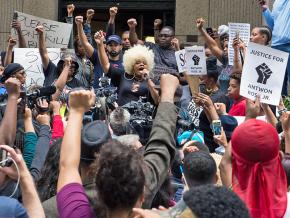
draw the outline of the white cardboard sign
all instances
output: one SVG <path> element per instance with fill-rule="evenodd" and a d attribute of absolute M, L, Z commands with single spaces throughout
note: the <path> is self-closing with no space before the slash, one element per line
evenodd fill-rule
<path fill-rule="evenodd" d="M 179 73 L 181 73 L 187 71 L 185 56 L 185 49 L 177 51 L 176 50 L 175 55 L 177 64 Z"/>
<path fill-rule="evenodd" d="M 35 30 L 36 26 L 39 24 L 43 25 L 45 32 L 45 40 L 47 48 L 67 48 L 69 42 L 70 36 L 72 29 L 72 24 L 63 23 L 34 16 L 20 12 L 16 12 L 18 13 L 18 20 L 21 24 L 21 30 L 26 42 L 28 48 L 39 48 L 38 41 L 38 34 Z M 12 28 L 12 36 L 15 37 L 17 36 L 17 32 Z"/>
<path fill-rule="evenodd" d="M 41 58 L 39 53 L 39 49 L 33 48 L 15 48 L 14 51 L 14 62 L 17 63 L 21 64 L 23 66 L 27 76 L 26 77 L 26 85 L 27 87 L 34 84 L 41 85 L 42 87 L 44 80 L 43 68 Z M 48 54 L 50 59 L 53 63 L 57 65 L 57 64 L 60 59 L 60 57 L 61 53 L 59 48 L 48 48 Z"/>
<path fill-rule="evenodd" d="M 203 46 L 194 46 L 190 47 L 186 47 L 185 50 L 185 54 L 186 66 L 188 74 L 189 75 L 205 75 L 207 74 L 206 61 L 205 50 Z"/>
<path fill-rule="evenodd" d="M 289 54 L 275 49 L 250 42 L 248 45 L 248 47 L 243 68 L 240 90 L 241 95 L 252 100 L 254 100 L 259 93 L 261 102 L 277 106 L 279 104 L 283 82 Z"/>
<path fill-rule="evenodd" d="M 250 24 L 246 23 L 228 23 L 229 27 L 229 40 L 228 49 L 229 65 L 233 66 L 234 54 L 234 50 L 232 46 L 233 40 L 233 39 L 237 37 L 237 33 L 239 34 L 239 38 L 245 43 L 246 46 L 249 43 L 250 39 Z"/>

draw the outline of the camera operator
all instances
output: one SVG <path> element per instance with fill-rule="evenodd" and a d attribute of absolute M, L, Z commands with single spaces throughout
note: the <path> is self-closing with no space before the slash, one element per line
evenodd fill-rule
<path fill-rule="evenodd" d="M 112 131 L 112 136 L 120 136 L 124 135 L 128 133 L 127 130 L 130 124 L 129 125 L 130 118 L 130 114 L 127 110 L 122 108 L 123 107 L 119 107 L 112 111 L 109 117 L 109 125 Z"/>
<path fill-rule="evenodd" d="M 158 105 L 158 97 L 159 99 L 158 91 L 154 88 L 155 84 L 149 77 L 149 71 L 153 70 L 154 62 L 154 53 L 146 47 L 139 45 L 129 49 L 125 53 L 123 57 L 123 62 L 125 70 L 114 68 L 112 64 L 110 64 L 103 43 L 105 38 L 103 33 L 104 32 L 100 31 L 95 34 L 95 40 L 98 46 L 98 50 L 100 61 L 105 73 L 111 78 L 111 81 L 114 86 L 118 87 L 118 105 L 121 106 L 131 101 L 137 101 L 141 95 L 146 97 L 146 101 L 150 101 Z"/>
<path fill-rule="evenodd" d="M 7 65 L 6 68 L 5 68 L 1 78 L 0 81 L 2 84 L 6 83 L 6 81 L 10 78 L 15 78 L 12 80 L 18 83 L 19 83 L 19 90 L 20 92 L 25 90 L 23 85 L 25 84 L 26 78 L 26 74 L 24 70 L 23 66 L 17 63 L 14 63 Z M 0 121 L 3 118 L 5 109 L 7 104 L 5 103 L 4 105 L 0 107 Z M 6 86 L 6 91 L 4 91 L 4 94 L 0 97 L 2 97 L 2 101 L 7 99 L 8 97 L 9 99 L 9 93 Z M 18 107 L 19 109 L 19 104 Z M 8 96 L 7 94 L 8 92 Z"/>

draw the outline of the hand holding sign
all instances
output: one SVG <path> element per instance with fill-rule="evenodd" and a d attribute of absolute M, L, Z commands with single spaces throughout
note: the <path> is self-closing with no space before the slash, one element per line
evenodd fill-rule
<path fill-rule="evenodd" d="M 246 119 L 255 119 L 258 115 L 259 117 L 261 107 L 260 106 L 260 96 L 257 96 L 255 101 L 248 99 L 246 101 Z"/>
<path fill-rule="evenodd" d="M 15 20 L 13 22 L 12 20 L 11 27 L 14 28 L 17 32 L 21 31 L 21 23 L 19 21 Z"/>
<path fill-rule="evenodd" d="M 23 37 L 28 48 L 39 48 L 39 35 L 43 33 L 37 30 L 36 26 L 42 25 L 45 32 L 45 36 L 44 38 L 47 48 L 63 48 L 67 47 L 69 41 L 70 35 L 72 28 L 72 24 L 63 23 L 34 16 L 20 12 L 16 11 L 15 14 L 17 13 L 17 19 L 21 24 L 21 33 Z M 11 33 L 13 37 L 16 37 L 18 34 L 17 30 L 13 29 L 12 28 Z"/>

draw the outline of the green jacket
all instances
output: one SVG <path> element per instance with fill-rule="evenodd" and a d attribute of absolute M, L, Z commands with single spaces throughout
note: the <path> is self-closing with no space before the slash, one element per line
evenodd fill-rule
<path fill-rule="evenodd" d="M 168 174 L 168 170 L 171 162 L 175 155 L 175 137 L 176 123 L 178 111 L 176 106 L 172 103 L 164 102 L 159 104 L 156 116 L 154 120 L 152 129 L 150 135 L 149 140 L 145 148 L 144 158 L 145 166 L 145 201 L 142 208 L 150 208 L 153 199 L 155 195 L 164 181 Z M 58 217 L 57 212 L 56 202 L 56 198 L 54 196 L 43 203 L 44 210 L 47 218 L 54 217 L 52 218 Z M 86 193 L 90 197 L 94 195 L 95 197 L 94 186 L 85 186 Z"/>

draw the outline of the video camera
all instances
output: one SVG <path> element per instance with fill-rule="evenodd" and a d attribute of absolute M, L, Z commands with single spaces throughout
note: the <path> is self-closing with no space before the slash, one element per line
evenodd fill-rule
<path fill-rule="evenodd" d="M 140 141 L 143 145 L 147 143 L 152 128 L 153 120 L 153 116 L 155 109 L 155 107 L 149 102 L 144 102 L 145 97 L 140 97 L 138 101 L 132 101 L 122 106 L 122 108 L 127 109 L 131 115 L 130 120 L 129 122 L 131 127 L 137 132 L 140 138 Z"/>
<path fill-rule="evenodd" d="M 37 99 L 41 98 L 42 99 L 46 99 L 48 103 L 51 101 L 51 97 L 56 91 L 56 87 L 54 86 L 46 86 L 48 87 L 44 87 L 37 89 L 30 93 L 25 93 L 25 99 L 27 106 L 31 109 L 35 108 L 35 107 L 37 104 Z"/>
<path fill-rule="evenodd" d="M 56 87 L 54 86 L 46 86 L 48 87 L 43 87 L 35 90 L 29 93 L 24 92 L 26 91 L 21 91 L 20 94 L 21 101 L 19 104 L 20 108 L 23 108 L 23 112 L 26 106 L 26 105 L 31 109 L 35 108 L 35 107 L 37 104 L 37 99 L 41 98 L 42 99 L 46 99 L 48 102 L 51 101 L 51 95 L 53 95 L 56 91 Z M 7 103 L 8 98 L 8 94 L 7 93 L 5 94 L 0 95 L 0 106 L 5 106 Z"/>

